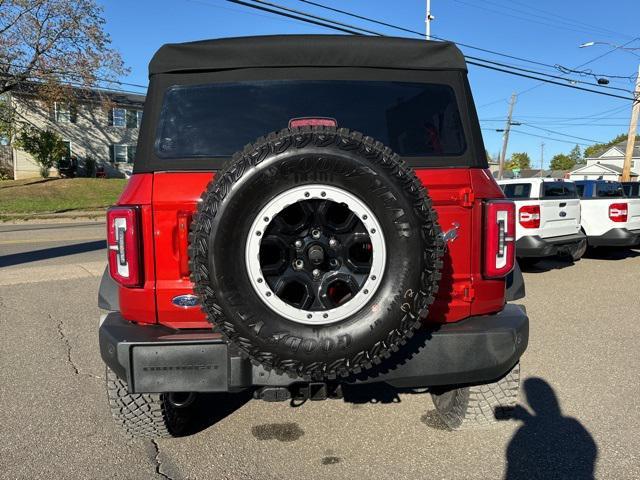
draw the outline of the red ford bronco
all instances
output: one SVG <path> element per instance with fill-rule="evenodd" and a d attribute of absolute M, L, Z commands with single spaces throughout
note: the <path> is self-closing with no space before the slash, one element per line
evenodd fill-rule
<path fill-rule="evenodd" d="M 519 360 L 528 343 L 528 318 L 522 307 L 505 303 L 525 295 L 521 276 L 514 264 L 514 209 L 490 174 L 462 54 L 453 44 L 393 38 L 308 35 L 235 38 L 163 46 L 150 62 L 150 82 L 133 174 L 117 204 L 107 213 L 109 266 L 100 287 L 99 304 L 104 311 L 99 328 L 100 351 L 107 368 L 107 394 L 114 417 L 132 436 L 182 436 L 195 417 L 194 398 L 210 398 L 209 409 L 225 409 L 218 403 L 237 393 L 268 401 L 301 401 L 343 397 L 345 390 L 375 384 L 400 390 L 428 389 L 443 421 L 452 429 L 491 422 L 516 404 L 519 382 Z"/>

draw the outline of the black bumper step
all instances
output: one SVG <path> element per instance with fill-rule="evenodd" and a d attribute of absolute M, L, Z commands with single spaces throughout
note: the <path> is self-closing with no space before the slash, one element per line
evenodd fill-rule
<path fill-rule="evenodd" d="M 210 330 L 193 330 L 177 331 L 158 325 L 141 325 L 124 320 L 117 311 L 107 314 L 99 329 L 100 350 L 103 360 L 119 377 L 126 380 L 131 393 L 175 392 L 182 391 L 209 392 L 232 392 L 257 387 L 287 387 L 309 383 L 300 378 L 293 378 L 254 365 L 240 356 L 239 352 Z M 498 314 L 473 317 L 458 322 L 420 330 L 398 354 L 367 371 L 332 383 L 357 384 L 384 382 L 399 388 L 413 388 L 445 385 L 479 383 L 495 380 L 510 370 L 525 350 L 528 342 L 528 318 L 523 308 L 517 305 L 508 305 Z M 318 392 L 312 396 L 323 397 L 324 393 Z M 267 395 L 280 395 L 274 391 Z"/>

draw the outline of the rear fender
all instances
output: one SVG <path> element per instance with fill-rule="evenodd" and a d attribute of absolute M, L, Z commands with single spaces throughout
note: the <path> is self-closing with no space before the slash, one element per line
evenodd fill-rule
<path fill-rule="evenodd" d="M 526 295 L 524 280 L 523 275 L 516 260 L 515 266 L 513 270 L 506 278 L 506 301 L 511 302 L 525 297 Z"/>

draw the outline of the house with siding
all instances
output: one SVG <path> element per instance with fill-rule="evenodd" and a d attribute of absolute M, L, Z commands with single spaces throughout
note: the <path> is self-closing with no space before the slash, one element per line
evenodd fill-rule
<path fill-rule="evenodd" d="M 67 155 L 78 160 L 78 175 L 87 173 L 87 160 L 94 160 L 97 166 L 101 166 L 107 176 L 123 176 L 125 170 L 130 169 L 135 159 L 137 141 L 145 98 L 144 95 L 99 89 L 71 88 L 64 101 L 44 101 L 37 91 L 38 85 L 28 84 L 5 95 L 5 100 L 14 111 L 14 122 L 30 125 L 42 130 L 50 130 L 56 132 L 63 140 L 67 146 Z M 17 148 L 12 141 L 8 150 L 5 145 L 4 163 L 12 166 L 14 179 L 19 179 L 39 176 L 39 168 L 37 162 L 27 153 Z"/>
<path fill-rule="evenodd" d="M 603 151 L 598 156 L 585 158 L 587 164 L 574 169 L 570 174 L 571 180 L 594 180 L 598 179 L 618 181 L 621 179 L 627 142 L 623 141 Z M 632 181 L 637 181 L 640 170 L 640 142 L 636 141 L 632 155 L 631 168 L 631 177 Z"/>

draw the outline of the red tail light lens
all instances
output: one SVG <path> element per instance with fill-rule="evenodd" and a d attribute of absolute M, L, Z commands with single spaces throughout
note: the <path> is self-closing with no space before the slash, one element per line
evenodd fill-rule
<path fill-rule="evenodd" d="M 289 120 L 289 128 L 297 128 L 307 126 L 320 126 L 337 127 L 337 122 L 334 118 L 320 117 L 301 117 L 299 118 L 294 118 Z"/>
<path fill-rule="evenodd" d="M 107 238 L 109 269 L 112 278 L 122 285 L 128 287 L 141 286 L 143 278 L 142 273 L 139 219 L 139 213 L 137 207 L 113 207 L 107 211 Z"/>
<path fill-rule="evenodd" d="M 501 278 L 507 275 L 511 271 L 514 266 L 515 258 L 515 205 L 512 201 L 499 200 L 485 203 L 484 230 L 484 276 L 488 278 Z"/>
<path fill-rule="evenodd" d="M 609 218 L 614 222 L 627 222 L 628 218 L 628 203 L 614 203 L 609 206 Z"/>
<path fill-rule="evenodd" d="M 520 206 L 518 218 L 520 225 L 524 228 L 540 228 L 540 205 L 526 205 L 521 207 Z"/>

